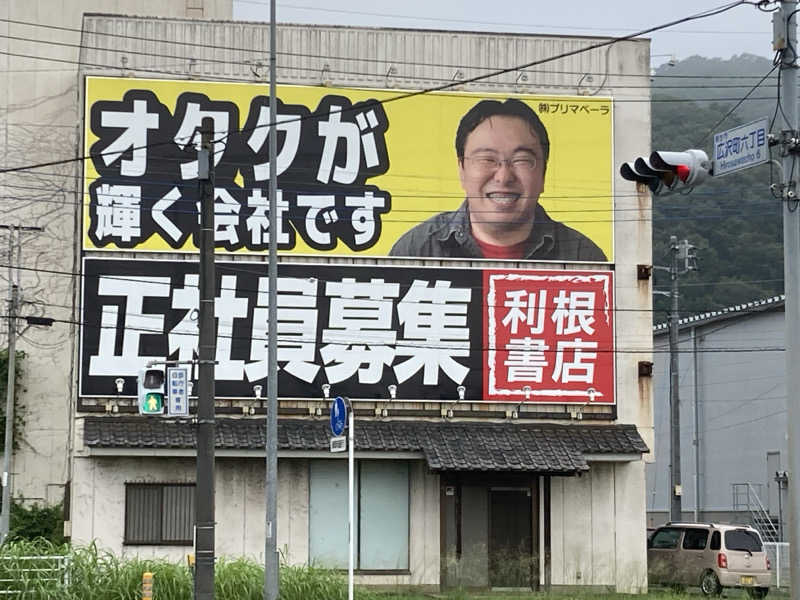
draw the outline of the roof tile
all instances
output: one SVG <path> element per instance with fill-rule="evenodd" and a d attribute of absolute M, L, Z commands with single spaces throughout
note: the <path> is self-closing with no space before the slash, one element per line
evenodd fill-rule
<path fill-rule="evenodd" d="M 589 469 L 584 454 L 634 454 L 650 452 L 634 425 L 578 425 L 474 422 L 385 421 L 358 420 L 355 432 L 355 447 L 359 451 L 422 452 L 431 470 L 438 471 L 513 471 L 561 474 L 571 474 Z M 195 424 L 193 420 L 138 416 L 126 417 L 89 417 L 85 418 L 84 443 L 92 448 L 196 448 Z M 278 423 L 278 448 L 284 450 L 328 450 L 330 435 L 328 422 L 322 420 L 280 419 Z M 247 418 L 220 418 L 215 420 L 215 444 L 218 449 L 264 449 L 266 440 L 264 419 Z"/>

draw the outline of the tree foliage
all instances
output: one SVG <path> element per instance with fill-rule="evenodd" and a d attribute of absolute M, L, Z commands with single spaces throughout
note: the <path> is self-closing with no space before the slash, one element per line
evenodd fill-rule
<path fill-rule="evenodd" d="M 62 545 L 65 541 L 63 531 L 64 523 L 63 508 L 61 504 L 53 506 L 41 506 L 35 503 L 27 507 L 19 502 L 13 502 L 11 506 L 9 540 L 32 540 L 43 539 L 56 545 Z"/>
<path fill-rule="evenodd" d="M 680 311 L 682 317 L 783 293 L 782 226 L 782 203 L 770 193 L 771 177 L 779 178 L 768 164 L 708 180 L 689 194 L 654 198 L 653 223 L 653 263 L 668 267 L 670 263 L 669 238 L 686 239 L 698 249 L 699 270 L 680 277 Z M 776 78 L 769 79 L 751 96 L 761 99 L 746 101 L 721 123 L 720 121 L 760 78 L 772 68 L 770 61 L 759 57 L 743 55 L 726 61 L 693 57 L 669 67 L 665 65 L 658 70 L 653 85 L 652 148 L 662 150 L 704 149 L 712 157 L 713 134 L 762 117 L 772 117 L 776 101 L 762 100 L 767 96 L 775 97 Z M 669 297 L 654 296 L 654 321 L 664 321 L 669 307 Z M 656 275 L 655 289 L 669 290 L 669 276 L 663 272 Z"/>
<path fill-rule="evenodd" d="M 18 449 L 21 433 L 25 424 L 24 409 L 20 404 L 19 400 L 24 390 L 20 389 L 21 383 L 23 363 L 26 354 L 20 350 L 15 353 L 15 379 L 14 414 L 14 450 Z M 8 381 L 8 368 L 9 364 L 8 355 L 8 349 L 0 350 L 0 449 L 4 447 L 5 437 L 6 410 Z"/>

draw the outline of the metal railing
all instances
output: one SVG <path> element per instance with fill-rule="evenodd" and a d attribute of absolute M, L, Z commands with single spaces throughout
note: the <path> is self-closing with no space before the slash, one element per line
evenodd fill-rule
<path fill-rule="evenodd" d="M 42 591 L 52 588 L 56 590 L 69 585 L 70 557 L 61 555 L 51 556 L 44 555 L 42 556 L 0 556 L 0 597 L 9 596 L 17 596 L 33 590 Z"/>
<path fill-rule="evenodd" d="M 748 482 L 742 483 L 732 483 L 733 497 L 733 511 L 748 511 L 751 523 L 759 532 L 762 538 L 766 542 L 778 542 L 780 535 L 779 528 L 772 519 L 760 500 L 756 487 L 761 487 L 761 484 L 754 485 Z"/>
<path fill-rule="evenodd" d="M 773 585 L 777 588 L 791 588 L 790 565 L 790 546 L 788 542 L 765 542 L 764 547 L 771 564 L 772 570 L 774 574 Z"/>

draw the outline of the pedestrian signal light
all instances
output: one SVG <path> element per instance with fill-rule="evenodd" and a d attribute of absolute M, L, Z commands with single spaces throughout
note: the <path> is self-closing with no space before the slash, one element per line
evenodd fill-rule
<path fill-rule="evenodd" d="M 165 373 L 163 368 L 154 367 L 140 370 L 138 378 L 138 397 L 139 413 L 146 415 L 163 414 L 165 394 Z"/>
<path fill-rule="evenodd" d="M 700 184 L 711 175 L 712 165 L 704 151 L 696 149 L 690 149 L 682 152 L 658 151 L 652 152 L 649 157 L 638 157 L 632 162 L 624 162 L 620 169 L 620 174 L 624 179 L 646 184 L 654 195 L 666 195 L 688 189 Z"/>

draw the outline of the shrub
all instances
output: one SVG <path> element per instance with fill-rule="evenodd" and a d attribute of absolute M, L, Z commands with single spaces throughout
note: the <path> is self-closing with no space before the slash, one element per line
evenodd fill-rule
<path fill-rule="evenodd" d="M 29 507 L 25 507 L 21 502 L 12 502 L 10 518 L 9 540 L 34 540 L 41 538 L 55 545 L 59 546 L 65 542 L 63 531 L 63 508 L 61 504 L 54 506 L 41 506 L 35 503 Z"/>

